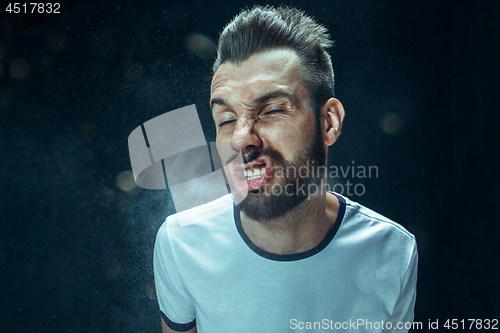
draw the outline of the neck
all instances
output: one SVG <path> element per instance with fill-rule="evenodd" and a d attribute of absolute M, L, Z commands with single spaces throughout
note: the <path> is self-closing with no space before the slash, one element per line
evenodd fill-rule
<path fill-rule="evenodd" d="M 317 246 L 324 238 L 333 225 L 337 216 L 339 204 L 338 200 L 335 195 L 328 193 L 312 195 L 302 203 L 279 219 L 262 222 L 251 219 L 242 212 L 240 212 L 240 216 L 243 229 L 252 242 L 261 249 L 267 252 L 278 254 L 292 254 L 305 252 Z"/>

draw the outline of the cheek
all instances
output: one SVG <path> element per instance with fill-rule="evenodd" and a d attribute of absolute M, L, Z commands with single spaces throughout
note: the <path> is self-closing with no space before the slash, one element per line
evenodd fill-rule
<path fill-rule="evenodd" d="M 232 135 L 228 134 L 228 130 L 220 127 L 216 127 L 216 141 L 219 142 L 230 142 L 231 138 L 231 136 Z"/>
<path fill-rule="evenodd" d="M 299 126 L 292 126 L 289 124 L 282 124 L 282 126 L 270 128 L 261 129 L 261 133 L 264 143 L 279 151 L 287 159 L 295 154 L 297 150 L 301 149 L 309 143 L 310 139 L 310 135 L 306 134 L 309 130 Z"/>

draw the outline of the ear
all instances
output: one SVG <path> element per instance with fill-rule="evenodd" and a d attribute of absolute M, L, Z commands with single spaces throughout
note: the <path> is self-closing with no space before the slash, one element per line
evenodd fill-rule
<path fill-rule="evenodd" d="M 326 145 L 329 146 L 333 144 L 337 139 L 340 134 L 342 124 L 345 114 L 344 108 L 339 100 L 335 98 L 330 98 L 322 107 L 320 111 L 321 117 L 323 138 Z"/>

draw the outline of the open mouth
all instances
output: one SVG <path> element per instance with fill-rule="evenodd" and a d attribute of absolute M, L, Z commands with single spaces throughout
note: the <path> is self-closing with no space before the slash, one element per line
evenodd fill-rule
<path fill-rule="evenodd" d="M 250 191 L 258 189 L 262 187 L 268 180 L 272 175 L 273 171 L 273 167 L 271 162 L 268 158 L 264 157 L 260 157 L 244 165 L 244 170 L 241 165 L 238 167 L 234 167 L 232 172 L 234 181 L 238 188 L 242 190 L 246 190 Z"/>
<path fill-rule="evenodd" d="M 246 169 L 244 171 L 244 176 L 245 176 L 247 181 L 253 180 L 259 178 L 265 174 L 266 168 L 264 164 L 261 168 L 257 167 Z"/>

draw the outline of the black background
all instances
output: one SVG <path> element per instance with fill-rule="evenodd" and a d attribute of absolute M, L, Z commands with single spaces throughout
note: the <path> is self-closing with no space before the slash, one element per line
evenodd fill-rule
<path fill-rule="evenodd" d="M 71 11 L 45 24 L 12 34 L 4 20 L 0 35 L 0 332 L 160 332 L 159 314 L 153 290 L 152 257 L 155 233 L 166 216 L 174 212 L 168 191 L 141 190 L 123 191 L 116 185 L 116 175 L 131 169 L 127 143 L 129 133 L 143 122 L 165 112 L 196 103 L 208 142 L 215 138 L 208 102 L 213 52 L 196 53 L 186 45 L 186 38 L 196 31 L 215 41 L 224 25 L 250 1 L 80 1 Z M 415 322 L 440 321 L 441 328 L 445 319 L 499 318 L 500 311 L 497 201 L 498 144 L 499 46 L 500 20 L 499 1 L 358 1 L 294 1 L 285 3 L 303 9 L 328 28 L 336 44 L 331 50 L 336 78 L 336 97 L 342 101 L 347 113 L 341 138 L 329 151 L 330 166 L 378 166 L 378 177 L 349 180 L 364 185 L 366 193 L 350 197 L 401 224 L 417 236 L 420 258 Z M 399 132 L 387 133 L 384 121 L 396 117 Z"/>

